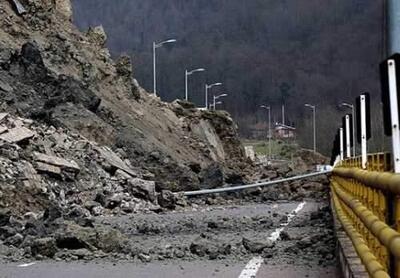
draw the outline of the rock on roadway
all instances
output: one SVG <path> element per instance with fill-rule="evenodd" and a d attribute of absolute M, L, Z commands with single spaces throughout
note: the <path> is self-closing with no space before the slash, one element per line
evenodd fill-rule
<path fill-rule="evenodd" d="M 183 212 L 172 212 L 161 214 L 148 214 L 118 217 L 98 217 L 96 222 L 111 226 L 129 237 L 133 255 L 127 259 L 116 259 L 114 264 L 111 258 L 103 259 L 99 258 L 86 263 L 76 262 L 74 257 L 69 257 L 67 262 L 36 262 L 32 265 L 18 266 L 25 262 L 0 264 L 1 273 L 0 277 L 44 277 L 54 277 L 54 272 L 59 277 L 244 277 L 338 277 L 334 255 L 334 240 L 330 225 L 329 209 L 321 202 L 307 202 L 292 218 L 291 213 L 299 206 L 300 202 L 281 202 L 266 204 L 249 204 L 242 206 L 199 206 Z M 262 262 L 255 276 L 243 276 L 243 270 L 254 257 L 260 257 Z M 290 220 L 283 233 L 276 241 L 270 236 Z"/>

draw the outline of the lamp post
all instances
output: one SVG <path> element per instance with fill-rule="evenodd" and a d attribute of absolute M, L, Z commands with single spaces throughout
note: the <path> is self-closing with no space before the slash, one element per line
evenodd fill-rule
<path fill-rule="evenodd" d="M 156 97 L 157 95 L 157 84 L 156 71 L 156 49 L 161 47 L 166 44 L 176 42 L 176 39 L 168 39 L 170 40 L 166 40 L 159 43 L 153 42 L 153 92 Z"/>
<path fill-rule="evenodd" d="M 261 105 L 263 106 L 259 106 L 262 108 L 268 110 L 268 136 L 269 152 L 269 159 L 271 160 L 272 153 L 271 152 L 271 107 L 269 106 Z"/>
<path fill-rule="evenodd" d="M 355 108 L 353 104 L 351 104 L 343 102 L 340 106 L 345 107 L 347 107 L 351 109 L 352 111 L 352 123 L 353 131 L 352 129 L 353 145 L 353 157 L 357 156 L 356 155 L 356 144 L 355 127 Z"/>
<path fill-rule="evenodd" d="M 209 85 L 207 83 L 205 86 L 205 109 L 208 109 L 208 90 L 216 86 L 220 86 L 223 84 L 221 83 L 216 83 L 212 84 Z"/>
<path fill-rule="evenodd" d="M 222 94 L 215 96 L 214 94 L 213 99 L 213 107 L 215 111 L 216 104 L 216 100 L 222 97 L 225 97 L 229 95 L 227 94 Z"/>
<path fill-rule="evenodd" d="M 192 71 L 185 70 L 185 100 L 188 101 L 188 76 L 192 75 L 194 73 L 199 72 L 203 72 L 206 70 L 203 68 L 197 68 L 199 69 L 190 70 Z"/>
<path fill-rule="evenodd" d="M 313 112 L 313 149 L 315 153 L 316 151 L 316 106 L 314 105 L 309 104 L 305 104 L 305 106 L 311 108 Z"/>
<path fill-rule="evenodd" d="M 209 107 L 210 105 L 210 110 L 212 107 L 214 111 L 216 107 L 216 105 L 219 105 L 223 103 L 222 101 L 217 101 L 219 102 L 211 103 L 210 103 Z"/>

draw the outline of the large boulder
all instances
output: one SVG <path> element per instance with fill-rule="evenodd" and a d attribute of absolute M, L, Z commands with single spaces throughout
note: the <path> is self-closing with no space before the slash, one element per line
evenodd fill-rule
<path fill-rule="evenodd" d="M 67 222 L 60 227 L 56 233 L 56 242 L 58 247 L 62 249 L 67 249 L 71 250 L 84 249 L 92 250 L 99 249 L 107 253 L 112 252 L 121 252 L 125 249 L 126 245 L 126 238 L 117 230 L 101 225 L 93 227 L 83 227 L 76 224 L 72 222 Z"/>
<path fill-rule="evenodd" d="M 135 179 L 130 179 L 128 182 L 129 191 L 136 197 L 141 198 L 154 202 L 156 199 L 155 182 L 153 181 L 149 181 L 137 178 L 133 178 Z"/>
<path fill-rule="evenodd" d="M 97 237 L 96 247 L 107 253 L 114 252 L 120 253 L 125 251 L 126 247 L 126 243 L 127 239 L 117 230 L 109 228 L 105 226 L 99 226 L 95 228 Z"/>
<path fill-rule="evenodd" d="M 92 228 L 86 227 L 82 227 L 74 223 L 70 222 L 66 222 L 65 224 L 60 226 L 55 235 L 56 239 L 57 246 L 62 249 L 68 249 L 72 250 L 85 248 L 88 249 L 93 249 L 96 244 L 97 240 L 96 231 Z"/>
<path fill-rule="evenodd" d="M 217 163 L 212 163 L 201 171 L 200 176 L 201 184 L 202 188 L 215 188 L 223 186 L 224 182 L 224 174 L 223 169 L 221 165 Z"/>
<path fill-rule="evenodd" d="M 55 255 L 58 249 L 57 248 L 55 239 L 52 237 L 44 237 L 46 238 L 41 238 L 35 239 L 32 243 L 31 248 L 31 252 L 33 256 L 35 256 L 39 255 L 51 258 Z"/>

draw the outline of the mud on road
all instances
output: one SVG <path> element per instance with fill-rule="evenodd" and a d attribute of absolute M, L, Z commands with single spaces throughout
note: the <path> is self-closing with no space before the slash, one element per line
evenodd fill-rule
<path fill-rule="evenodd" d="M 251 260 L 258 257 L 261 261 L 257 277 L 274 277 L 278 275 L 285 277 L 337 277 L 334 252 L 335 244 L 330 218 L 329 209 L 324 202 L 316 202 L 311 200 L 303 202 L 289 202 L 281 201 L 264 204 L 256 203 L 249 203 L 239 206 L 232 205 L 194 206 L 180 212 L 138 214 L 134 215 L 98 217 L 95 222 L 117 229 L 128 238 L 130 253 L 116 253 L 106 258 L 94 258 L 89 252 L 86 256 L 81 250 L 57 255 L 62 256 L 64 267 L 60 268 L 56 262 L 42 263 L 20 268 L 13 264 L 3 265 L 4 277 L 51 277 L 50 270 L 59 269 L 60 277 L 71 277 L 71 273 L 83 275 L 79 277 L 99 277 L 99 268 L 105 274 L 111 272 L 116 277 L 122 277 L 123 273 L 137 273 L 132 277 L 252 277 L 240 275 Z M 78 259 L 90 261 L 89 263 L 73 262 Z M 112 265 L 118 263 L 118 268 Z M 30 267 L 33 271 L 27 271 Z M 297 213 L 292 212 L 297 209 Z"/>

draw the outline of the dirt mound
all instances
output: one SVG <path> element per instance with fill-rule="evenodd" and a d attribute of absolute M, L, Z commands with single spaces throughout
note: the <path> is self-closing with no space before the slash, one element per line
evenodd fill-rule
<path fill-rule="evenodd" d="M 183 190 L 222 185 L 225 181 L 240 183 L 245 181 L 249 166 L 246 162 L 243 149 L 238 139 L 236 126 L 228 114 L 220 112 L 201 111 L 184 102 L 165 103 L 144 91 L 132 76 L 134 74 L 131 59 L 126 56 L 119 57 L 114 62 L 105 46 L 107 36 L 101 27 L 90 28 L 85 34 L 78 31 L 70 21 L 70 2 L 66 1 L 20 1 L 25 11 L 19 14 L 11 1 L 0 2 L 0 86 L 1 110 L 40 121 L 57 128 L 61 127 L 77 132 L 89 140 L 117 149 L 122 149 L 133 165 L 152 172 L 155 176 L 157 189 Z M 220 164 L 222 175 L 211 181 L 214 163 Z"/>

